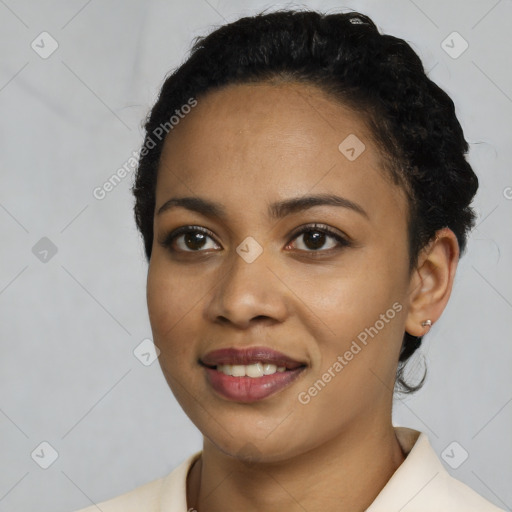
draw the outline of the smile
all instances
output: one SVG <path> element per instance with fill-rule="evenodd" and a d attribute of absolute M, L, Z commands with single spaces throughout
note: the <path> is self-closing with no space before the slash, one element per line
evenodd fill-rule
<path fill-rule="evenodd" d="M 262 363 L 258 362 L 250 365 L 217 365 L 216 370 L 230 376 L 241 377 L 247 376 L 253 378 L 259 378 L 265 375 L 272 375 L 278 372 L 282 372 L 286 371 L 286 367 L 268 363 Z"/>
<path fill-rule="evenodd" d="M 239 402 L 250 403 L 262 400 L 289 386 L 305 369 L 307 365 L 272 349 L 265 347 L 252 347 L 254 348 L 240 349 L 230 348 L 217 350 L 209 353 L 198 362 L 205 368 L 207 382 L 216 393 L 226 399 Z"/>

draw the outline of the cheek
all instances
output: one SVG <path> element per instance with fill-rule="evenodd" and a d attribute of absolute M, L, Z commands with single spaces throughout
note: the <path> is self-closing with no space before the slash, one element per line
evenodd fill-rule
<path fill-rule="evenodd" d="M 319 317 L 334 334 L 343 338 L 354 335 L 360 330 L 372 324 L 379 319 L 379 315 L 385 313 L 395 301 L 402 299 L 403 281 L 397 273 L 400 266 L 378 258 L 372 258 L 359 254 L 354 259 L 354 264 L 348 264 L 322 276 L 318 276 L 309 283 L 305 282 L 300 293 L 306 304 L 316 311 Z"/>
<path fill-rule="evenodd" d="M 182 342 L 187 338 L 188 330 L 191 324 L 189 320 L 196 314 L 200 307 L 201 298 L 204 294 L 204 286 L 200 285 L 201 279 L 192 279 L 185 274 L 168 269 L 164 263 L 156 257 L 150 264 L 148 272 L 147 289 L 147 300 L 149 316 L 155 343 L 160 349 L 164 358 L 172 346 L 173 357 L 186 352 L 193 344 Z"/>
<path fill-rule="evenodd" d="M 355 267 L 349 272 L 317 280 L 316 292 L 311 291 L 313 287 L 304 287 L 304 293 L 309 290 L 304 302 L 316 305 L 311 308 L 322 321 L 317 323 L 312 333 L 316 343 L 316 369 L 301 386 L 302 398 L 311 402 L 299 409 L 304 416 L 304 421 L 312 421 L 315 414 L 321 419 L 322 411 L 329 410 L 332 421 L 331 426 L 322 424 L 321 429 L 333 432 L 352 417 L 368 414 L 382 400 L 387 401 L 393 389 L 396 366 L 403 333 L 404 311 L 400 295 L 394 287 L 392 272 L 388 272 L 385 278 L 379 278 L 381 268 L 369 265 L 366 271 L 359 272 Z"/>
<path fill-rule="evenodd" d="M 200 279 L 188 277 L 174 269 L 169 269 L 163 258 L 155 257 L 151 261 L 148 272 L 147 287 L 147 300 L 149 317 L 155 345 L 159 348 L 160 352 L 158 359 L 161 369 L 175 397 L 187 414 L 194 415 L 196 405 L 191 397 L 189 389 L 197 389 L 201 384 L 201 376 L 190 370 L 196 367 L 195 340 L 198 334 L 194 332 L 198 325 L 197 314 L 200 309 L 201 298 L 204 294 L 204 287 L 199 285 Z"/>
<path fill-rule="evenodd" d="M 404 292 L 407 288 L 406 271 L 407 260 L 400 250 L 389 245 L 378 250 L 363 250 L 346 259 L 343 266 L 302 286 L 301 298 L 322 322 L 315 322 L 313 335 L 318 345 L 317 359 L 319 371 L 324 372 L 337 361 L 337 357 L 347 355 L 348 364 L 343 374 L 352 381 L 367 381 L 370 369 L 387 381 L 393 377 L 403 336 L 405 316 Z M 305 306 L 303 315 L 308 314 Z M 338 383 L 345 379 L 337 379 Z"/>

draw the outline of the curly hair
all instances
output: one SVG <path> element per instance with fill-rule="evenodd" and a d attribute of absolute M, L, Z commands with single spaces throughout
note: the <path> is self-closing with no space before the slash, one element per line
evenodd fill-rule
<path fill-rule="evenodd" d="M 383 158 L 385 170 L 394 182 L 403 187 L 408 199 L 408 229 L 410 272 L 415 268 L 420 252 L 442 227 L 449 227 L 457 237 L 461 255 L 465 250 L 467 235 L 475 221 L 475 214 L 470 204 L 478 188 L 478 179 L 465 157 L 469 147 L 456 116 L 454 103 L 444 91 L 427 77 L 420 58 L 404 40 L 390 35 L 381 34 L 372 20 L 367 16 L 356 12 L 325 14 L 314 11 L 281 10 L 243 18 L 218 28 L 205 37 L 196 38 L 188 59 L 166 78 L 156 102 L 145 121 L 145 137 L 132 190 L 135 197 L 135 219 L 144 241 L 146 258 L 150 260 L 153 241 L 153 221 L 158 168 L 165 137 L 154 137 L 169 120 L 184 105 L 190 104 L 190 100 L 222 86 L 255 82 L 300 82 L 316 86 L 330 95 L 333 99 L 355 110 L 367 124 Z M 422 339 L 405 332 L 398 363 L 396 385 L 399 392 L 410 393 L 420 388 L 425 378 L 415 385 L 408 384 L 404 378 L 405 363 L 421 344 Z"/>

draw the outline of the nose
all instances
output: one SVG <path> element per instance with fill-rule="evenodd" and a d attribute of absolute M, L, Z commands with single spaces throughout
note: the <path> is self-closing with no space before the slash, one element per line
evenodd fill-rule
<path fill-rule="evenodd" d="M 264 252 L 256 260 L 249 263 L 242 258 L 238 253 L 234 252 L 231 258 L 223 266 L 219 267 L 219 280 L 211 292 L 210 299 L 206 301 L 206 314 L 209 320 L 216 323 L 232 324 L 240 329 L 246 329 L 256 323 L 264 322 L 269 324 L 283 322 L 288 313 L 287 300 L 287 288 L 279 278 L 278 273 L 272 268 Z"/>

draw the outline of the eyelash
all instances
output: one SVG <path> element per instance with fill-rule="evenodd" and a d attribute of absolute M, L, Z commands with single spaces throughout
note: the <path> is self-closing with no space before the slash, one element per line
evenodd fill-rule
<path fill-rule="evenodd" d="M 325 224 L 319 224 L 315 223 L 300 227 L 291 234 L 290 242 L 285 245 L 288 247 L 290 243 L 305 233 L 312 232 L 316 232 L 324 234 L 334 239 L 339 243 L 338 247 L 325 250 L 320 249 L 307 251 L 299 250 L 310 254 L 329 253 L 336 250 L 339 250 L 345 247 L 351 247 L 354 243 L 347 237 L 343 236 Z M 215 241 L 213 234 L 208 230 L 199 226 L 188 225 L 178 228 L 167 235 L 161 243 L 163 247 L 173 252 L 190 253 L 196 253 L 207 252 L 200 250 L 176 250 L 172 248 L 173 242 L 180 236 L 184 234 L 189 234 L 199 232 L 211 238 Z"/>

